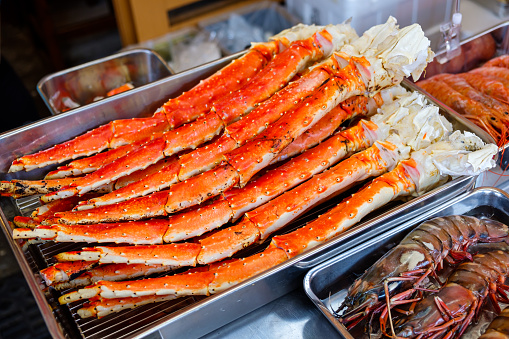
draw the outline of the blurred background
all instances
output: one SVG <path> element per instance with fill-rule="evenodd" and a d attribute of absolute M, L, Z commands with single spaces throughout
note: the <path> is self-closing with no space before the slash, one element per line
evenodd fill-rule
<path fill-rule="evenodd" d="M 339 23 L 350 18 L 359 35 L 367 28 L 386 21 L 389 15 L 395 16 L 402 27 L 417 22 L 422 26 L 436 51 L 443 43 L 442 25 L 451 21 L 453 13 L 462 12 L 461 39 L 471 36 L 508 19 L 506 1 L 500 0 L 431 0 L 288 0 L 284 1 L 188 0 L 0 0 L 1 23 L 0 48 L 0 133 L 58 113 L 51 111 L 37 91 L 37 85 L 45 76 L 124 51 L 140 47 L 155 50 L 174 72 L 180 72 L 204 63 L 245 49 L 251 41 L 261 41 L 299 22 L 320 24 Z M 0 338 L 50 338 L 47 330 L 4 236 L 0 233 Z"/>

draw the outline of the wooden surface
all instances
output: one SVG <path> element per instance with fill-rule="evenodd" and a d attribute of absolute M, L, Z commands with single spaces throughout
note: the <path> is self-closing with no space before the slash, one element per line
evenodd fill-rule
<path fill-rule="evenodd" d="M 161 36 L 169 32 L 190 26 L 195 26 L 198 22 L 212 18 L 219 15 L 240 9 L 245 6 L 254 4 L 260 1 L 252 0 L 247 0 L 235 1 L 227 0 L 211 3 L 211 2 L 195 0 L 113 0 L 113 4 L 119 31 L 123 46 L 141 42 Z M 186 18 L 172 23 L 171 16 L 167 13 L 178 10 L 180 17 Z M 188 6 L 199 2 L 203 5 Z"/>

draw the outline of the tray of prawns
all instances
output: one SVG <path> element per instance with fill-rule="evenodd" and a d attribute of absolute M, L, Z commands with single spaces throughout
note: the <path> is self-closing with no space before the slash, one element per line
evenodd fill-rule
<path fill-rule="evenodd" d="M 506 278 L 509 267 L 509 196 L 501 190 L 491 187 L 486 187 L 467 192 L 404 223 L 390 229 L 385 233 L 359 245 L 311 269 L 305 276 L 304 288 L 308 296 L 344 338 L 379 338 L 386 337 L 409 338 L 506 338 L 509 333 L 507 318 L 509 307 Z"/>
<path fill-rule="evenodd" d="M 497 149 L 491 138 L 476 126 L 456 114 L 432 105 L 425 96 L 412 90 L 411 82 L 399 87 L 405 77 L 418 78 L 434 54 L 419 25 L 400 28 L 392 17 L 384 24 L 375 26 L 359 36 L 347 23 L 322 27 L 299 25 L 241 53 L 116 96 L 2 135 L 0 201 L 2 225 L 52 334 L 57 337 L 110 338 L 139 337 L 158 330 L 162 336 L 199 337 L 295 289 L 306 270 L 329 257 L 383 231 L 380 226 L 406 220 L 412 212 L 429 209 L 472 187 L 477 174 L 494 166 Z"/>

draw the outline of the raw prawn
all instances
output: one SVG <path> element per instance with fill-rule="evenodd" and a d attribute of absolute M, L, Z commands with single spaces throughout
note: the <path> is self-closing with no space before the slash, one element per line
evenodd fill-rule
<path fill-rule="evenodd" d="M 502 67 L 509 68 L 509 55 L 501 55 L 501 56 L 494 58 L 486 62 L 483 66 L 484 67 Z"/>
<path fill-rule="evenodd" d="M 481 103 L 475 101 L 464 96 L 442 81 L 437 81 L 432 78 L 432 79 L 419 82 L 418 85 L 435 97 L 443 102 L 447 105 L 475 123 L 489 133 L 496 141 L 500 140 L 501 134 L 505 126 L 503 122 L 495 116 L 491 115 L 491 111 Z"/>
<path fill-rule="evenodd" d="M 441 269 L 445 260 L 456 260 L 470 257 L 465 249 L 479 242 L 491 242 L 504 241 L 509 243 L 509 227 L 501 223 L 487 219 L 479 219 L 467 216 L 449 216 L 432 219 L 423 223 L 405 237 L 401 242 L 382 257 L 359 278 L 354 283 L 350 288 L 343 304 L 337 311 L 342 311 L 341 319 L 344 323 L 352 326 L 371 315 L 374 310 L 381 310 L 380 306 L 385 304 L 385 293 L 384 284 L 389 284 L 391 300 L 410 297 L 408 291 L 413 292 L 412 288 L 418 287 L 421 282 L 429 275 Z"/>
<path fill-rule="evenodd" d="M 488 299 L 492 301 L 495 308 L 500 312 L 500 308 L 498 304 L 499 299 L 507 303 L 509 299 L 505 293 L 509 288 L 504 284 L 509 272 L 509 253 L 500 250 L 477 255 L 473 257 L 473 262 L 462 263 L 449 278 L 446 285 L 437 293 L 429 296 L 417 303 L 414 312 L 409 318 L 404 320 L 394 328 L 396 336 L 406 338 L 438 336 L 447 334 L 449 338 L 460 338 L 467 328 L 474 316 L 478 315 L 481 308 Z"/>

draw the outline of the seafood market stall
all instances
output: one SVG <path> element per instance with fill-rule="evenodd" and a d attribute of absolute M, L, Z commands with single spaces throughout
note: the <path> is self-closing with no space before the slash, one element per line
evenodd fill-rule
<path fill-rule="evenodd" d="M 391 36 L 384 45 L 364 38 L 349 38 L 349 28 L 338 25 L 338 31 L 318 29 L 304 37 L 286 36 L 275 43 L 255 44 L 252 49 L 124 92 L 1 135 L 0 165 L 3 195 L 0 199 L 1 223 L 52 336 L 66 338 L 180 337 L 243 337 L 255 333 L 264 337 L 336 336 L 336 330 L 306 298 L 300 288 L 304 275 L 315 266 L 377 240 L 389 239 L 389 234 L 447 210 L 457 214 L 470 213 L 455 207 L 482 194 L 503 198 L 504 193 L 494 189 L 472 190 L 494 179 L 476 175 L 492 165 L 491 158 L 497 152 L 492 135 L 426 93 L 409 80 L 402 80 L 403 87 L 392 86 L 413 73 L 416 81 L 422 70 L 420 64 L 430 56 L 426 43 L 417 43 L 406 62 L 399 57 L 397 41 L 422 39 L 417 26 L 398 30 L 391 18 L 380 31 Z M 370 109 L 371 105 L 381 106 L 377 114 L 314 144 L 319 144 L 279 166 L 273 160 L 303 134 L 310 138 L 303 128 L 325 116 L 342 121 Z M 164 179 L 171 177 L 172 161 L 182 170 L 200 154 L 206 157 L 212 147 L 229 150 L 206 168 L 182 174 L 182 178 L 148 192 L 144 179 L 164 171 Z M 262 113 L 265 106 L 292 112 L 255 127 L 255 120 L 232 118 L 233 109 L 258 96 L 246 110 L 252 116 Z M 260 84 L 278 89 L 302 70 L 298 59 L 320 58 L 325 53 L 331 58 L 272 96 L 260 94 Z M 61 167 L 54 157 L 90 156 L 108 148 L 119 149 L 128 149 L 93 168 L 89 157 L 84 168 L 76 161 Z M 264 179 L 271 184 L 249 199 L 255 201 L 269 195 L 271 204 L 261 201 L 247 212 L 239 209 L 243 190 L 254 189 Z M 312 163 L 320 152 L 336 147 L 334 154 L 317 162 L 317 173 L 290 172 L 292 164 Z M 138 280 L 96 283 L 93 273 L 108 266 L 113 273 Z M 475 38 L 492 35 L 497 44 L 492 57 L 503 51 L 507 25 L 501 25 Z M 96 190 L 109 194 L 88 196 L 84 199 L 45 215 L 58 202 Z M 213 113 L 194 111 L 194 107 L 203 104 L 198 93 L 217 95 Z M 220 107 L 221 92 L 237 94 L 236 83 L 244 82 L 237 101 L 233 96 Z M 126 177 L 161 163 L 140 178 L 116 187 Z M 26 156 L 71 139 L 71 143 L 49 149 L 49 157 Z M 261 137 L 240 139 L 241 133 L 251 125 Z M 203 231 L 176 228 L 185 219 L 186 224 L 207 225 Z M 415 122 L 426 113 L 425 123 L 412 125 L 400 115 L 404 110 Z M 139 182 L 144 182 L 138 195 L 122 198 Z M 138 227 L 146 232 L 114 230 L 112 222 L 120 227 Z M 197 194 L 199 207 L 184 199 L 186 194 Z M 269 63 L 271 83 L 263 77 L 263 63 Z M 232 240 L 236 241 L 232 250 L 213 247 Z M 317 174 L 336 163 L 340 151 L 347 157 L 328 171 Z M 420 194 L 404 201 L 392 201 L 398 195 Z M 129 139 L 134 135 L 155 136 L 150 141 Z M 256 153 L 268 139 L 271 145 L 256 159 Z M 268 194 L 282 186 L 294 187 L 292 191 Z M 167 150 L 183 136 L 196 139 L 182 139 L 175 152 Z M 499 167 L 492 172 L 504 169 L 504 153 L 499 154 Z M 369 91 L 375 99 L 351 96 Z M 254 164 L 272 165 L 265 174 Z M 299 87 L 305 97 L 296 97 L 292 86 Z M 79 135 L 93 143 L 77 145 Z M 188 118 L 171 114 L 178 110 L 189 113 Z M 239 136 L 233 147 L 227 138 L 231 135 Z M 60 178 L 63 173 L 80 174 L 75 178 Z M 145 268 L 152 279 L 138 276 Z M 443 151 L 451 152 L 445 160 L 437 155 Z M 189 148 L 180 158 L 173 155 L 182 149 Z M 296 183 L 289 183 L 290 173 L 296 173 Z M 61 268 L 65 263 L 75 265 L 70 271 Z M 330 50 L 343 48 L 343 54 L 333 54 Z M 281 107 L 279 103 L 294 103 L 295 107 Z M 273 73 L 286 81 L 272 81 Z M 303 207 L 291 211 L 290 202 Z M 173 275 L 165 275 L 170 266 L 175 270 Z M 150 253 L 141 259 L 145 245 Z M 316 197 L 302 199 L 315 190 Z M 380 88 L 391 87 L 377 97 Z M 223 226 L 214 234 L 205 232 Z M 221 224 L 208 226 L 209 219 Z M 349 179 L 344 182 L 334 171 Z M 217 181 L 217 188 L 205 187 Z M 299 40 L 293 45 L 284 39 Z M 47 204 L 40 208 L 39 197 Z M 113 142 L 128 144 L 112 147 Z M 276 50 L 287 43 L 285 51 Z M 328 116 L 332 111 L 341 118 Z M 215 216 L 226 209 L 225 216 Z M 184 266 L 198 266 L 189 271 Z"/>

